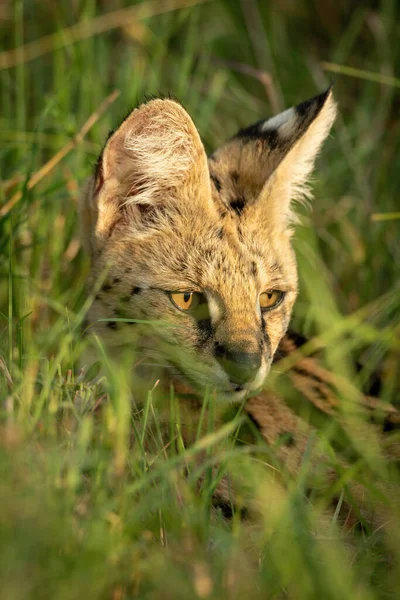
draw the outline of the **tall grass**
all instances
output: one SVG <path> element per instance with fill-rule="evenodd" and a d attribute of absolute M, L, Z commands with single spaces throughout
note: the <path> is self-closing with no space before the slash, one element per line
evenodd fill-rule
<path fill-rule="evenodd" d="M 172 94 L 181 100 L 196 122 L 207 148 L 212 150 L 241 127 L 309 97 L 326 87 L 335 71 L 335 93 L 340 109 L 339 121 L 318 162 L 313 215 L 304 212 L 296 234 L 301 289 L 293 320 L 294 328 L 325 343 L 324 362 L 341 377 L 345 389 L 363 386 L 377 369 L 381 372 L 380 399 L 399 406 L 400 309 L 398 196 L 400 159 L 398 4 L 393 0 L 359 3 L 259 2 L 255 0 L 210 0 L 206 2 L 97 2 L 93 0 L 46 2 L 16 0 L 3 4 L 0 28 L 6 54 L 0 55 L 1 102 L 0 155 L 0 413 L 0 565 L 2 599 L 138 598 L 396 598 L 399 590 L 400 531 L 398 474 L 378 444 L 368 446 L 350 426 L 339 445 L 335 419 L 320 421 L 319 438 L 340 470 L 342 452 L 353 460 L 341 473 L 337 490 L 331 485 L 318 499 L 306 494 L 312 463 L 306 456 L 300 476 L 294 481 L 275 460 L 274 452 L 259 441 L 242 413 L 230 410 L 222 426 L 211 398 L 195 443 L 185 448 L 179 404 L 168 396 L 174 416 L 169 445 L 165 445 L 157 412 L 157 390 L 149 391 L 145 405 L 136 407 L 125 373 L 104 356 L 107 383 L 79 371 L 79 359 L 86 343 L 79 332 L 90 300 L 85 291 L 88 266 L 80 245 L 76 212 L 78 190 L 93 167 L 107 133 L 146 95 Z M 350 542 L 335 513 L 321 530 L 321 517 L 332 498 L 361 480 L 373 500 L 391 508 L 390 530 L 365 528 Z M 211 505 L 214 487 L 228 469 L 240 490 L 229 524 Z M 261 515 L 256 525 L 241 520 L 240 507 L 250 501 Z M 304 410 L 294 390 L 284 388 L 289 402 Z M 77 134 L 92 115 L 94 122 L 83 138 Z M 255 455 L 244 442 L 248 433 L 258 449 Z M 115 89 L 121 93 L 105 107 L 103 102 Z M 284 488 L 274 474 L 282 469 Z"/>

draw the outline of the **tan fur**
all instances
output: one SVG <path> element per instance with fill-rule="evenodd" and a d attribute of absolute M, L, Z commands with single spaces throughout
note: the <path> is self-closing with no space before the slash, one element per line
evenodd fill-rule
<path fill-rule="evenodd" d="M 141 334 L 117 322 L 113 326 L 97 323 L 96 330 L 103 333 L 116 348 L 135 339 L 147 361 L 162 362 L 201 392 L 207 387 L 217 390 L 219 397 L 237 401 L 260 387 L 268 373 L 276 349 L 287 328 L 297 291 L 297 275 L 294 255 L 290 243 L 289 219 L 279 218 L 291 214 L 291 200 L 298 198 L 298 190 L 303 189 L 317 151 L 328 132 L 334 116 L 333 95 L 329 91 L 321 101 L 315 102 L 305 114 L 280 124 L 276 134 L 275 147 L 269 147 L 262 131 L 260 140 L 233 139 L 207 162 L 205 151 L 192 120 L 179 104 L 170 100 L 153 100 L 133 111 L 107 143 L 97 172 L 86 188 L 81 202 L 81 219 L 86 246 L 90 246 L 92 257 L 91 284 L 95 284 L 101 274 L 107 273 L 106 283 L 97 296 L 89 316 L 92 323 L 101 318 L 125 317 L 158 322 L 166 320 L 169 325 Z M 237 391 L 215 357 L 215 345 L 250 355 L 261 353 L 261 364 L 255 376 Z M 192 317 L 177 310 L 167 296 L 170 291 L 199 291 L 207 296 L 209 315 L 206 330 L 202 331 Z M 282 305 L 262 316 L 258 304 L 259 294 L 270 289 L 282 290 L 286 294 Z M 240 207 L 235 205 L 235 193 L 239 194 Z M 140 288 L 140 293 L 132 294 L 133 288 Z"/>
<path fill-rule="evenodd" d="M 264 439 L 273 446 L 289 431 L 293 444 L 280 446 L 279 454 L 291 472 L 299 469 L 312 428 L 302 417 L 273 393 L 257 394 L 267 378 L 277 347 L 284 356 L 296 350 L 289 337 L 285 337 L 297 291 L 297 273 L 295 257 L 291 246 L 292 224 L 296 219 L 293 203 L 310 197 L 309 179 L 316 156 L 333 123 L 336 109 L 331 90 L 324 94 L 240 132 L 207 159 L 200 137 L 191 119 L 181 105 L 171 100 L 153 100 L 133 111 L 107 143 L 95 174 L 83 192 L 80 210 L 84 243 L 91 256 L 90 290 L 103 281 L 88 315 L 92 330 L 105 340 L 114 359 L 130 356 L 134 396 L 140 396 L 140 378 L 148 390 L 159 380 L 166 390 L 173 381 L 177 391 L 195 393 L 198 400 L 182 399 L 187 421 L 196 424 L 204 391 L 209 390 L 221 401 L 238 402 L 247 397 L 246 411 L 257 424 Z M 322 414 L 333 415 L 338 407 L 334 378 L 312 359 L 303 358 L 289 375 L 306 400 Z M 260 364 L 241 386 L 235 384 L 217 354 L 218 347 L 244 357 L 260 356 Z M 169 298 L 169 292 L 200 292 L 206 297 L 207 313 L 199 320 L 177 309 Z M 259 307 L 259 295 L 268 290 L 280 290 L 286 293 L 283 302 L 273 310 L 262 314 Z M 122 323 L 120 318 L 151 322 L 147 324 Z M 216 495 L 224 496 L 224 482 Z M 398 413 L 388 415 L 393 423 L 398 417 Z"/>

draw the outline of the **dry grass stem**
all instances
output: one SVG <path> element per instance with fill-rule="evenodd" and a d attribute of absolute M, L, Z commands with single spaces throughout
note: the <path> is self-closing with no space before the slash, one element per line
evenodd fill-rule
<path fill-rule="evenodd" d="M 76 136 L 75 136 L 34 174 L 30 178 L 27 185 L 29 191 L 45 176 L 73 149 L 80 144 L 89 131 L 102 115 L 116 99 L 120 93 L 118 90 L 114 90 L 101 104 L 95 112 L 90 116 Z M 23 195 L 22 191 L 17 191 L 10 199 L 0 210 L 0 218 L 4 217 L 21 199 Z"/>
<path fill-rule="evenodd" d="M 168 12 L 209 2 L 209 0 L 151 0 L 145 3 L 100 15 L 89 21 L 80 22 L 59 32 L 44 36 L 39 39 L 10 50 L 0 53 L 0 70 L 12 68 L 21 63 L 26 63 L 44 55 L 82 40 L 122 27 L 126 27 L 138 21 Z"/>

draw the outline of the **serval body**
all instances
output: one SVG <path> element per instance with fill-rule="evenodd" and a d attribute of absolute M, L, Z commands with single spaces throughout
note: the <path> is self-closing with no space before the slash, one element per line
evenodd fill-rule
<path fill-rule="evenodd" d="M 270 446 L 279 442 L 279 454 L 291 471 L 297 472 L 314 426 L 276 394 L 261 391 L 275 359 L 296 352 L 296 338 L 286 334 L 297 293 L 297 268 L 291 241 L 295 220 L 294 204 L 310 198 L 308 182 L 316 157 L 335 119 L 336 107 L 330 90 L 278 115 L 242 130 L 208 158 L 191 118 L 179 103 L 171 100 L 154 99 L 133 111 L 106 143 L 95 172 L 82 195 L 81 216 L 84 244 L 91 258 L 90 289 L 99 288 L 88 316 L 92 328 L 107 344 L 115 358 L 130 344 L 136 349 L 132 366 L 137 394 L 142 380 L 148 390 L 158 380 L 168 385 L 172 382 L 178 392 L 191 394 L 191 400 L 182 399 L 195 422 L 207 389 L 221 405 L 245 402 L 246 411 Z M 337 410 L 334 378 L 313 359 L 300 356 L 288 374 L 304 401 L 328 418 Z M 398 422 L 398 413 L 388 410 L 385 421 Z M 362 405 L 373 412 L 377 401 L 368 398 Z M 224 503 L 224 485 L 215 494 Z"/>

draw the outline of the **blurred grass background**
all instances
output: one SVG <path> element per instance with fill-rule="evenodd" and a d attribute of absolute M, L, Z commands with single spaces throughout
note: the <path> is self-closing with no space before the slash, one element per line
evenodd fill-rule
<path fill-rule="evenodd" d="M 333 80 L 340 111 L 338 121 L 317 165 L 313 215 L 304 211 L 296 238 L 301 290 L 293 321 L 295 329 L 325 342 L 324 357 L 328 366 L 361 387 L 378 368 L 381 378 L 377 391 L 383 400 L 399 405 L 400 301 L 399 268 L 400 72 L 400 4 L 395 0 L 370 1 L 252 0 L 146 0 L 139 2 L 81 0 L 3 1 L 0 6 L 1 51 L 0 56 L 0 377 L 1 394 L 0 467 L 0 554 L 1 597 L 7 599 L 137 598 L 397 598 L 399 586 L 400 535 L 397 523 L 386 538 L 370 530 L 349 547 L 333 517 L 330 537 L 314 535 L 313 515 L 300 483 L 294 483 L 280 501 L 280 509 L 263 526 L 249 532 L 236 514 L 228 528 L 221 518 L 211 519 L 212 464 L 240 461 L 254 496 L 265 498 L 277 493 L 272 483 L 261 485 L 254 462 L 230 442 L 240 417 L 225 429 L 214 433 L 211 421 L 209 436 L 171 456 L 159 443 L 159 454 L 150 458 L 139 445 L 130 448 L 130 430 L 142 441 L 149 432 L 150 394 L 146 411 L 131 418 L 131 397 L 122 372 L 110 369 L 108 392 L 73 368 L 82 350 L 79 328 L 87 305 L 84 287 L 88 267 L 80 245 L 76 211 L 79 189 L 94 165 L 108 132 L 147 95 L 170 94 L 178 98 L 192 115 L 208 150 L 214 149 L 238 129 L 315 95 Z M 187 480 L 180 477 L 193 456 L 205 451 L 210 457 L 202 492 L 196 492 L 196 473 Z M 372 479 L 380 481 L 383 460 L 377 454 Z M 355 360 L 360 366 L 356 376 L 351 367 Z M 357 467 L 365 475 L 361 458 Z"/>

